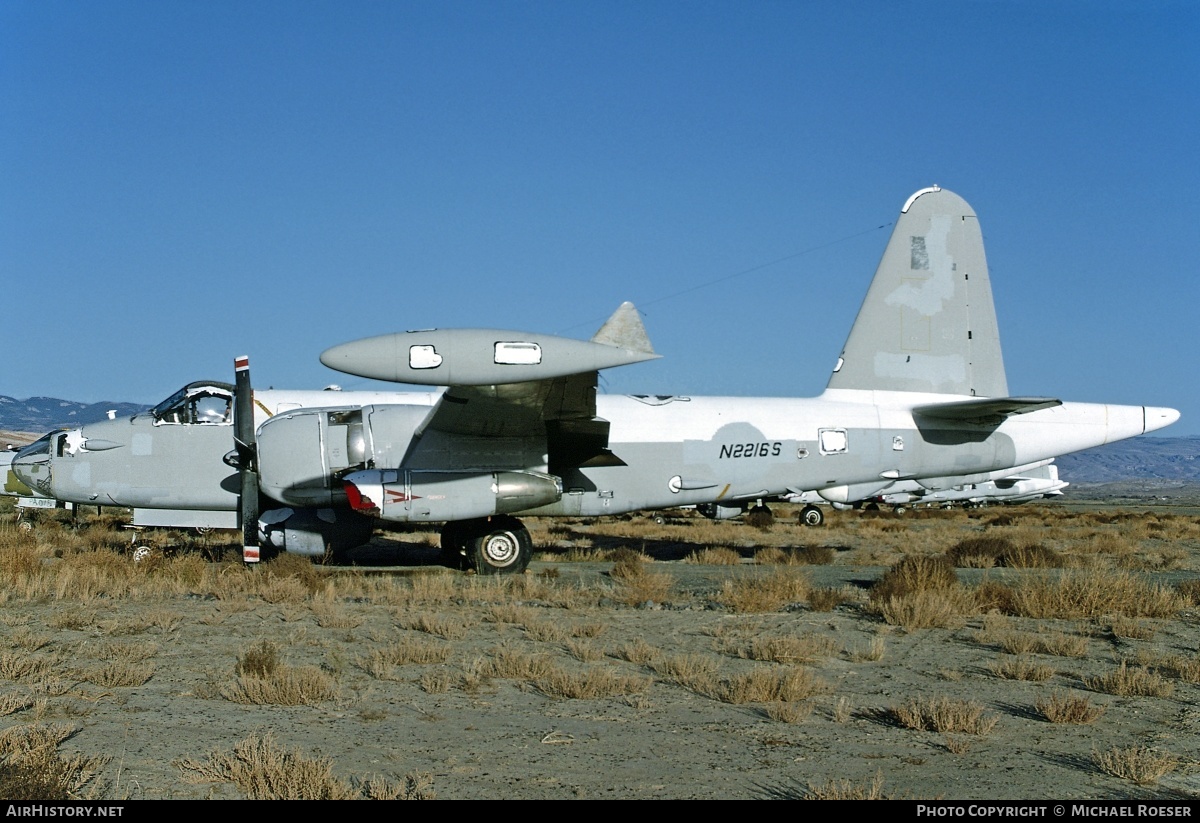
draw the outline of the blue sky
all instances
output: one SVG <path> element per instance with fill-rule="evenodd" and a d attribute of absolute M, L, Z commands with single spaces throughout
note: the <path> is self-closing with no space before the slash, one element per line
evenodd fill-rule
<path fill-rule="evenodd" d="M 605 372 L 606 392 L 810 396 L 822 392 L 900 208 L 911 192 L 936 183 L 965 197 L 982 221 L 1011 393 L 1080 401 L 1173 406 L 1184 416 L 1162 435 L 1200 434 L 1197 255 L 1200 178 L 1200 3 L 1186 1 L 936 2 L 188 2 L 5 0 L 0 5 L 0 271 L 6 297 L 0 394 L 154 403 L 191 379 L 232 379 L 232 358 L 248 353 L 257 386 L 379 388 L 321 366 L 319 352 L 348 340 L 412 328 L 480 326 L 589 337 L 622 300 L 634 301 L 662 360 Z"/>

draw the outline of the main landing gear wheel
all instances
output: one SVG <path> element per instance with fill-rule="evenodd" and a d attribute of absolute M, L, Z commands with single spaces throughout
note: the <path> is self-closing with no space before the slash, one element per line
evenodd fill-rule
<path fill-rule="evenodd" d="M 532 541 L 527 530 L 518 519 L 506 516 L 497 516 L 480 521 L 480 529 L 469 543 L 468 553 L 473 569 L 480 574 L 518 574 L 524 572 L 532 557 Z"/>
<path fill-rule="evenodd" d="M 161 550 L 147 545 L 135 546 L 131 553 L 132 560 L 136 564 L 146 563 L 163 557 Z"/>
<path fill-rule="evenodd" d="M 824 521 L 824 513 L 820 508 L 814 505 L 807 505 L 802 510 L 800 514 L 800 520 L 803 525 L 811 527 L 821 526 Z"/>

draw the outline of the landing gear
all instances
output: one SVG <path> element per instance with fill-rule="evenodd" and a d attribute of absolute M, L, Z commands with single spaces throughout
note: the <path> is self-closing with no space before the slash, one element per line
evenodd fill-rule
<path fill-rule="evenodd" d="M 801 523 L 806 526 L 812 527 L 821 526 L 824 521 L 824 516 L 823 512 L 819 507 L 810 504 L 806 506 L 801 510 L 799 518 Z"/>
<path fill-rule="evenodd" d="M 893 509 L 893 513 L 898 516 L 903 515 L 907 511 L 907 507 L 903 504 L 896 504 Z"/>
<path fill-rule="evenodd" d="M 131 553 L 132 560 L 136 564 L 146 563 L 163 557 L 163 552 L 158 548 L 147 545 L 135 546 Z"/>
<path fill-rule="evenodd" d="M 441 556 L 444 564 L 454 569 L 463 570 L 467 567 L 467 550 L 469 538 L 469 524 L 474 521 L 449 521 L 443 527 L 440 539 Z"/>
<path fill-rule="evenodd" d="M 441 534 L 441 548 L 444 561 L 454 568 L 470 568 L 480 574 L 518 574 L 524 572 L 532 557 L 532 542 L 528 531 L 517 518 L 501 515 L 492 517 L 446 523 Z"/>

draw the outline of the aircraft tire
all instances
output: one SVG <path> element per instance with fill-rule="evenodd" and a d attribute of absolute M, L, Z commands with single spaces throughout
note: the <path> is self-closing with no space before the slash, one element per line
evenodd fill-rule
<path fill-rule="evenodd" d="M 532 557 L 532 541 L 528 531 L 518 519 L 507 516 L 496 516 L 482 521 L 481 531 L 468 543 L 472 568 L 479 574 L 519 574 L 524 572 Z"/>
<path fill-rule="evenodd" d="M 905 514 L 907 510 L 906 506 L 902 505 L 896 505 L 893 509 L 894 514 L 901 515 Z"/>
<path fill-rule="evenodd" d="M 804 506 L 800 514 L 800 520 L 803 525 L 811 527 L 821 526 L 824 522 L 824 515 L 822 511 L 819 507 L 812 505 Z"/>
<path fill-rule="evenodd" d="M 161 558 L 163 555 L 162 551 L 154 547 L 147 545 L 139 545 L 134 548 L 131 553 L 132 561 L 136 564 L 141 564 L 150 562 Z"/>

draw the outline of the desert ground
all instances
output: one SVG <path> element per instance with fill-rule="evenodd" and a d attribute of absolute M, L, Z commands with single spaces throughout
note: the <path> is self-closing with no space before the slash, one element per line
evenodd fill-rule
<path fill-rule="evenodd" d="M 689 511 L 591 521 L 530 519 L 537 557 L 523 576 L 481 577 L 441 566 L 436 532 L 390 532 L 327 565 L 285 555 L 250 570 L 240 562 L 234 534 L 135 533 L 123 527 L 120 513 L 43 516 L 27 526 L 5 500 L 0 518 L 0 797 L 132 799 L 275 798 L 544 799 L 581 798 L 664 799 L 890 798 L 961 800 L 1186 799 L 1200 795 L 1200 511 L 1177 500 L 1132 506 L 1089 501 L 945 511 L 829 512 L 825 527 L 803 528 L 790 507 L 776 506 L 772 520 L 708 521 Z M 134 543 L 156 549 L 147 561 L 132 560 Z"/>

